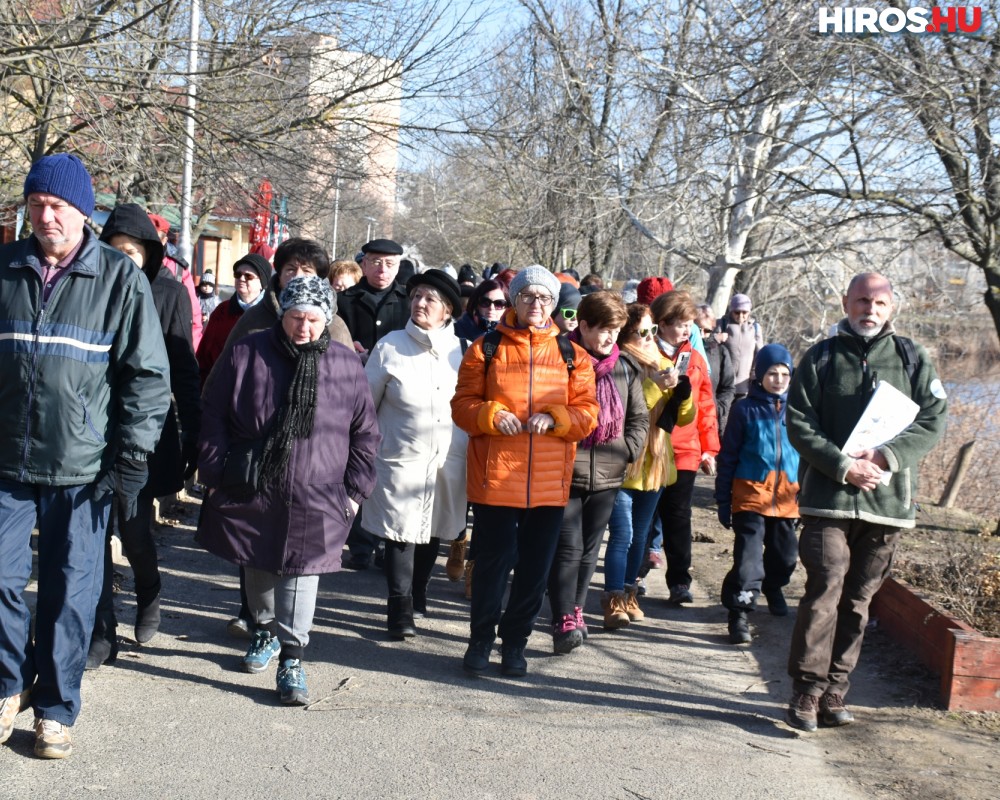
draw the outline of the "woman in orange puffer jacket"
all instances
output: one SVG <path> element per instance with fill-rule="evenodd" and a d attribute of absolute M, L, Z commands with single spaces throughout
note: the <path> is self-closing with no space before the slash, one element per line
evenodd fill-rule
<path fill-rule="evenodd" d="M 559 281 L 546 268 L 536 265 L 520 271 L 509 285 L 513 306 L 497 326 L 499 342 L 483 336 L 471 344 L 463 359 L 452 404 L 453 421 L 470 435 L 467 459 L 467 495 L 475 511 L 476 563 L 472 592 L 470 640 L 463 662 L 465 670 L 476 675 L 487 668 L 496 633 L 502 638 L 501 672 L 512 677 L 526 674 L 524 649 L 542 602 L 572 479 L 576 444 L 596 427 L 598 416 L 594 371 L 587 353 L 571 343 L 572 369 L 564 357 L 550 315 L 559 292 Z M 513 568 L 514 576 L 506 608 L 501 614 L 507 578 Z M 495 346 L 488 363 L 485 352 Z"/>

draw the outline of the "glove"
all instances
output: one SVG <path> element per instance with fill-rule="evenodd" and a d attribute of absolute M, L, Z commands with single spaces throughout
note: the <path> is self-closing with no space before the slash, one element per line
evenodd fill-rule
<path fill-rule="evenodd" d="M 731 505 L 727 503 L 728 504 L 719 504 L 717 512 L 718 520 L 723 527 L 730 530 L 732 526 L 731 515 Z"/>
<path fill-rule="evenodd" d="M 137 514 L 138 510 L 137 499 L 139 493 L 146 483 L 148 476 L 148 467 L 147 462 L 133 459 L 119 455 L 116 459 L 114 465 L 97 483 L 95 495 L 102 495 L 113 492 L 118 500 L 121 511 L 126 521 L 133 519 Z"/>
<path fill-rule="evenodd" d="M 662 413 L 657 421 L 657 427 L 670 434 L 676 423 L 681 404 L 690 397 L 692 392 L 689 376 L 683 375 L 678 377 L 678 383 L 673 389 L 671 396 L 666 402 Z"/>
<path fill-rule="evenodd" d="M 183 469 L 183 478 L 185 482 L 192 478 L 198 468 L 198 457 L 199 453 L 197 440 L 193 438 L 182 442 L 181 458 Z"/>
<path fill-rule="evenodd" d="M 676 401 L 677 407 L 692 396 L 692 388 L 689 376 L 685 375 L 679 376 L 677 385 L 674 387 L 671 401 Z"/>

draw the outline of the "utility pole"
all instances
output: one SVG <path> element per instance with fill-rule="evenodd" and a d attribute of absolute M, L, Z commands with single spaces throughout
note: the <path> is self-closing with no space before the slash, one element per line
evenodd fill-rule
<path fill-rule="evenodd" d="M 187 97 L 187 115 L 183 157 L 182 193 L 180 208 L 181 218 L 178 245 L 182 257 L 194 270 L 193 251 L 193 244 L 191 236 L 193 169 L 195 137 L 196 77 L 198 66 L 198 46 L 200 23 L 200 0 L 191 0 L 191 12 L 188 57 L 188 70 L 186 91 Z"/>

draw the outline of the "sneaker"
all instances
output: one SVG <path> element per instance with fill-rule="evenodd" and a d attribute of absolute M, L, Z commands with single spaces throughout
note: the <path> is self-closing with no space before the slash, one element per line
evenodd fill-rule
<path fill-rule="evenodd" d="M 304 669 L 299 659 L 287 659 L 281 662 L 276 675 L 276 684 L 282 704 L 291 705 L 307 705 L 309 700 Z"/>
<path fill-rule="evenodd" d="M 478 674 L 488 669 L 490 656 L 493 648 L 494 640 L 470 640 L 470 641 L 463 659 L 463 667 L 467 673 Z"/>
<path fill-rule="evenodd" d="M 819 703 L 819 698 L 813 695 L 795 692 L 786 710 L 785 721 L 791 727 L 807 732 L 815 732 L 818 726 L 817 719 L 817 711 Z"/>
<path fill-rule="evenodd" d="M 258 673 L 267 669 L 280 652 L 280 642 L 276 636 L 271 636 L 267 630 L 259 630 L 255 634 L 248 650 L 243 659 L 243 667 L 247 672 Z"/>
<path fill-rule="evenodd" d="M 227 625 L 227 632 L 231 637 L 239 639 L 252 639 L 251 627 L 249 621 L 240 617 L 237 617 L 230 620 Z"/>
<path fill-rule="evenodd" d="M 615 630 L 627 626 L 631 620 L 626 610 L 626 604 L 624 591 L 617 591 L 615 592 L 605 592 L 602 596 L 601 605 L 604 612 L 604 628 L 607 630 Z"/>
<path fill-rule="evenodd" d="M 638 577 L 635 583 L 636 589 L 636 593 L 638 597 L 644 597 L 647 593 L 647 589 L 645 581 L 643 577 Z"/>
<path fill-rule="evenodd" d="M 464 539 L 451 542 L 448 558 L 446 562 L 446 574 L 450 582 L 457 582 L 462 579 L 464 573 L 465 563 L 465 556 L 468 540 Z"/>
<path fill-rule="evenodd" d="M 855 721 L 852 713 L 845 704 L 842 695 L 828 691 L 822 695 L 819 701 L 819 720 L 825 727 L 837 727 L 847 725 Z"/>
<path fill-rule="evenodd" d="M 731 610 L 729 614 L 728 626 L 729 636 L 729 640 L 731 644 L 746 644 L 751 642 L 752 638 L 748 623 L 747 612 L 743 610 Z"/>
<path fill-rule="evenodd" d="M 510 645 L 504 644 L 501 648 L 501 674 L 510 677 L 522 677 L 526 675 L 527 669 L 527 662 L 524 656 L 526 644 Z"/>
<path fill-rule="evenodd" d="M 648 552 L 646 565 L 648 570 L 654 570 L 663 568 L 665 565 L 665 561 L 661 551 L 651 550 Z"/>
<path fill-rule="evenodd" d="M 787 616 L 789 612 L 788 605 L 781 589 L 764 592 L 768 609 L 771 615 L 781 617 Z"/>
<path fill-rule="evenodd" d="M 15 718 L 20 712 L 28 707 L 29 696 L 29 692 L 26 690 L 21 693 L 4 698 L 0 702 L 0 744 L 6 742 L 12 734 Z"/>
<path fill-rule="evenodd" d="M 637 586 L 634 585 L 625 587 L 625 610 L 630 620 L 634 622 L 643 620 L 645 615 L 639 606 L 637 598 L 638 594 Z"/>
<path fill-rule="evenodd" d="M 35 755 L 41 758 L 54 759 L 60 759 L 69 756 L 72 752 L 72 744 L 69 727 L 54 720 L 38 718 L 36 716 L 34 725 L 36 737 L 34 748 Z"/>
<path fill-rule="evenodd" d="M 583 643 L 583 634 L 577 627 L 575 614 L 564 614 L 560 621 L 553 625 L 553 651 L 558 654 L 567 654 Z"/>
<path fill-rule="evenodd" d="M 691 603 L 693 602 L 693 597 L 688 586 L 682 584 L 669 587 L 669 594 L 668 603 L 676 605 Z"/>
<path fill-rule="evenodd" d="M 576 626 L 577 630 L 580 631 L 584 640 L 588 639 L 589 632 L 584 618 L 582 606 L 574 607 Z"/>

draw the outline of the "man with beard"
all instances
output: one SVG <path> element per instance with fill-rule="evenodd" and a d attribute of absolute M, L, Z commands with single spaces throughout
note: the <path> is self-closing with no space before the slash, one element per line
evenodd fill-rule
<path fill-rule="evenodd" d="M 802 524 L 798 554 L 807 574 L 805 592 L 799 606 L 787 667 L 793 682 L 793 696 L 785 715 L 789 726 L 814 732 L 819 724 L 838 727 L 854 721 L 844 702 L 859 655 L 871 600 L 889 572 L 901 529 L 914 527 L 917 468 L 922 457 L 935 445 L 945 426 L 946 394 L 924 348 L 896 334 L 890 319 L 894 309 L 893 290 L 888 278 L 873 272 L 853 277 L 842 303 L 847 316 L 838 324 L 837 335 L 809 349 L 796 369 L 788 393 L 787 422 L 789 439 L 800 455 L 799 502 Z M 915 419 L 906 429 L 886 443 L 860 452 L 841 452 L 880 382 L 887 382 L 920 406 Z"/>

